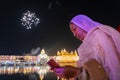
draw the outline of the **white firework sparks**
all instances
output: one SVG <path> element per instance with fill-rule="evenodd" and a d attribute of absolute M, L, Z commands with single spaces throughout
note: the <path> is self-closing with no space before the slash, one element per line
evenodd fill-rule
<path fill-rule="evenodd" d="M 36 17 L 35 13 L 33 13 L 29 11 L 25 12 L 27 13 L 23 13 L 23 17 L 21 19 L 22 24 L 21 22 L 21 24 L 25 27 L 27 28 L 25 29 L 31 29 L 32 26 L 37 26 L 38 22 L 39 24 L 40 22 L 39 18 Z"/>

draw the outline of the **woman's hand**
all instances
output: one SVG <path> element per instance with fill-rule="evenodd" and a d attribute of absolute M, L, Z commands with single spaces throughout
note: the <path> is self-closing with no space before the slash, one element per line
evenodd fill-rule
<path fill-rule="evenodd" d="M 55 68 L 54 71 L 57 76 L 61 78 L 65 78 L 64 74 L 65 70 L 65 68 L 63 67 L 58 67 L 60 68 Z"/>
<path fill-rule="evenodd" d="M 76 78 L 78 75 L 80 71 L 79 68 L 74 67 L 69 65 L 66 66 L 58 68 L 55 68 L 54 71 L 57 76 L 61 78 L 66 78 L 67 79 L 72 78 Z"/>

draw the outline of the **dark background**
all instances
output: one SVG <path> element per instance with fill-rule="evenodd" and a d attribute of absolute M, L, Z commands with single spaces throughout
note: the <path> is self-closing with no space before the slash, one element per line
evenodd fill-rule
<path fill-rule="evenodd" d="M 54 55 L 57 53 L 58 49 L 59 51 L 64 48 L 69 51 L 73 50 L 73 51 L 77 49 L 79 46 L 81 42 L 74 37 L 70 31 L 69 26 L 69 22 L 71 19 L 73 17 L 78 14 L 83 14 L 87 15 L 92 18 L 92 19 L 104 24 L 109 25 L 115 28 L 120 24 L 120 1 L 118 0 L 18 0 L 14 1 L 10 0 L 1 0 L 0 3 L 0 54 L 3 55 L 22 55 L 23 53 L 26 54 L 31 52 L 31 49 L 35 48 L 40 47 L 40 49 L 44 48 L 47 54 L 50 55 Z M 28 30 L 22 26 L 20 20 L 24 12 L 29 11 L 37 13 L 36 14 L 36 16 L 40 18 L 40 23 L 36 26 L 38 27 L 32 27 L 32 29 Z"/>

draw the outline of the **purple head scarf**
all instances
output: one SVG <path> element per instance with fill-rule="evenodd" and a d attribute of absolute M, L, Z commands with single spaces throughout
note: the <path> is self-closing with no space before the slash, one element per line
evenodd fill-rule
<path fill-rule="evenodd" d="M 74 23 L 76 25 L 84 30 L 88 32 L 89 30 L 95 27 L 102 25 L 102 24 L 99 23 L 94 21 L 85 15 L 81 14 L 79 15 L 78 15 L 74 17 L 73 18 L 70 22 Z"/>

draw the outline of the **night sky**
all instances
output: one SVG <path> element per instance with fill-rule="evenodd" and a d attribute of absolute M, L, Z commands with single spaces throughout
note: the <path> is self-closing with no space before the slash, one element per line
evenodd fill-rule
<path fill-rule="evenodd" d="M 87 15 L 92 18 L 92 19 L 104 24 L 112 26 L 115 28 L 120 24 L 120 1 L 118 0 L 71 0 L 18 0 L 14 1 L 10 0 L 1 0 L 0 5 L 0 54 L 3 55 L 3 54 L 8 55 L 22 55 L 23 53 L 26 54 L 31 52 L 31 49 L 36 49 L 34 48 L 40 47 L 40 49 L 44 48 L 47 54 L 50 55 L 55 55 L 57 51 L 65 48 L 65 49 L 69 51 L 73 50 L 73 51 L 77 49 L 79 46 L 81 42 L 74 37 L 70 31 L 69 26 L 69 22 L 73 16 L 77 15 L 78 14 L 83 14 Z M 35 12 L 37 17 L 40 18 L 40 22 L 36 27 L 32 27 L 32 29 L 28 30 L 24 27 L 21 25 L 21 21 L 20 20 L 22 16 L 22 14 L 28 10 L 32 12 Z"/>

